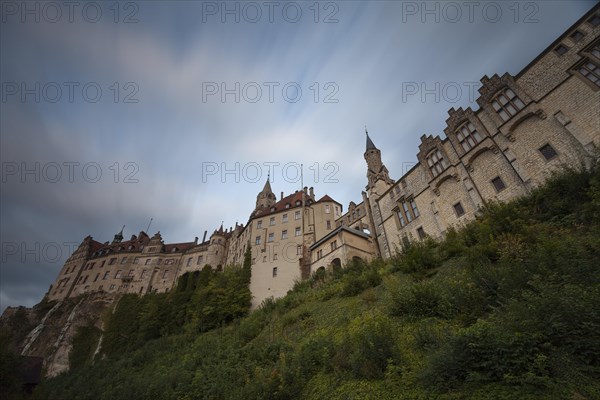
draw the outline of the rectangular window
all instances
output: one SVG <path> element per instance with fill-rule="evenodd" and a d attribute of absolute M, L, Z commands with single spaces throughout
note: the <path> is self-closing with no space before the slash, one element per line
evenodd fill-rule
<path fill-rule="evenodd" d="M 410 202 L 412 209 L 414 218 L 416 218 L 420 216 L 420 214 L 418 210 L 417 205 L 414 199 L 412 199 L 411 197 Z"/>
<path fill-rule="evenodd" d="M 168 275 L 169 271 L 167 270 L 165 270 L 163 274 L 163 279 L 167 279 L 168 277 Z"/>
<path fill-rule="evenodd" d="M 300 227 L 296 227 L 295 230 L 295 236 L 300 236 L 301 234 L 301 229 Z"/>
<path fill-rule="evenodd" d="M 325 213 L 330 213 L 330 205 L 325 205 Z"/>
<path fill-rule="evenodd" d="M 547 161 L 551 160 L 552 159 L 557 156 L 557 154 L 553 147 L 549 144 L 546 144 L 539 149 L 540 152 Z"/>
<path fill-rule="evenodd" d="M 269 221 L 269 225 L 271 226 L 275 225 L 275 217 L 271 217 Z"/>
<path fill-rule="evenodd" d="M 121 277 L 122 271 L 120 270 L 118 270 L 115 275 L 115 279 L 119 279 Z"/>
<path fill-rule="evenodd" d="M 257 223 L 257 229 L 261 229 L 262 227 L 262 220 L 259 220 Z"/>
<path fill-rule="evenodd" d="M 110 271 L 109 271 L 105 272 L 105 273 L 103 277 L 103 280 L 106 280 L 108 277 L 110 273 Z"/>
<path fill-rule="evenodd" d="M 474 126 L 471 122 L 467 122 L 460 127 L 456 132 L 459 142 L 465 151 L 469 150 L 482 140 L 480 135 Z"/>
<path fill-rule="evenodd" d="M 584 36 L 584 35 L 581 31 L 577 30 L 570 35 L 570 38 L 576 43 L 580 41 Z"/>
<path fill-rule="evenodd" d="M 133 277 L 134 275 L 134 271 L 135 270 L 131 269 L 128 274 L 128 276 Z"/>
<path fill-rule="evenodd" d="M 88 275 L 86 275 L 83 281 L 84 285 L 87 281 L 88 277 Z"/>
<path fill-rule="evenodd" d="M 331 222 L 332 221 L 328 220 L 326 222 L 326 227 L 329 231 L 331 228 Z"/>
<path fill-rule="evenodd" d="M 100 265 L 100 269 L 101 268 L 105 265 L 105 261 L 104 259 Z"/>
<path fill-rule="evenodd" d="M 301 218 L 301 214 L 300 211 L 295 211 L 294 215 L 295 219 L 295 220 L 299 220 Z"/>
<path fill-rule="evenodd" d="M 151 263 L 151 259 L 146 259 L 145 261 L 145 265 L 149 265 Z"/>
<path fill-rule="evenodd" d="M 398 208 L 397 213 L 401 227 L 407 226 L 406 225 L 407 223 L 405 219 L 403 211 L 400 208 L 399 210 Z"/>
<path fill-rule="evenodd" d="M 417 233 L 420 239 L 424 239 L 426 236 L 426 234 L 423 228 L 422 227 L 418 227 L 420 228 L 417 228 Z"/>
<path fill-rule="evenodd" d="M 275 254 L 274 253 L 273 260 L 277 260 L 278 258 L 278 256 L 279 255 Z"/>
<path fill-rule="evenodd" d="M 261 241 L 261 236 L 257 236 L 255 240 L 255 244 L 258 245 L 260 245 Z"/>
<path fill-rule="evenodd" d="M 500 116 L 504 122 L 508 120 L 524 107 L 524 103 L 520 99 L 511 89 L 507 89 L 500 92 L 492 101 L 492 105 L 494 109 Z"/>
<path fill-rule="evenodd" d="M 331 250 L 333 251 L 337 249 L 337 242 L 335 239 L 331 244 Z"/>
<path fill-rule="evenodd" d="M 287 214 L 283 214 L 282 217 L 282 222 L 284 223 L 288 222 L 288 214 L 286 213 Z"/>
<path fill-rule="evenodd" d="M 100 274 L 98 273 L 95 278 L 94 281 L 95 283 L 99 278 Z"/>
<path fill-rule="evenodd" d="M 197 264 L 201 264 L 203 261 L 203 256 L 201 255 L 199 256 L 198 256 L 197 260 Z"/>
<path fill-rule="evenodd" d="M 500 177 L 499 176 L 491 180 L 493 185 L 497 192 L 503 191 L 502 190 L 506 187 L 504 183 Z"/>
<path fill-rule="evenodd" d="M 403 210 L 406 217 L 407 223 L 413 222 L 412 221 L 412 217 L 411 212 L 410 212 L 408 203 L 405 201 L 403 201 L 402 204 Z"/>
<path fill-rule="evenodd" d="M 114 290 L 115 288 L 115 284 L 111 284 L 109 288 L 109 290 Z"/>
<path fill-rule="evenodd" d="M 278 268 L 276 267 L 274 267 L 272 271 L 272 275 L 273 277 L 277 277 L 278 272 Z"/>
<path fill-rule="evenodd" d="M 317 258 L 319 259 L 323 257 L 323 250 L 321 249 L 322 250 L 318 250 L 317 253 Z"/>
<path fill-rule="evenodd" d="M 268 237 L 268 241 L 269 243 L 274 241 L 274 233 L 269 233 Z"/>
<path fill-rule="evenodd" d="M 147 270 L 145 269 L 143 269 L 141 275 L 141 279 L 144 279 L 145 278 L 147 274 Z"/>
<path fill-rule="evenodd" d="M 578 68 L 578 72 L 584 77 L 595 85 L 600 87 L 600 67 L 594 62 L 588 59 L 587 61 Z"/>
<path fill-rule="evenodd" d="M 127 257 L 123 257 L 121 261 L 121 264 L 125 264 L 127 260 Z"/>
<path fill-rule="evenodd" d="M 109 266 L 110 265 L 116 264 L 115 263 L 117 259 L 116 257 L 112 258 L 111 258 L 109 262 Z"/>
<path fill-rule="evenodd" d="M 564 46 L 566 45 L 560 44 L 562 45 L 557 46 L 554 50 L 557 55 L 561 56 L 567 53 L 568 51 L 568 47 Z"/>
<path fill-rule="evenodd" d="M 434 177 L 438 176 L 441 173 L 447 168 L 447 164 L 445 160 L 442 155 L 441 150 L 437 149 L 432 151 L 427 158 L 427 163 Z"/>
<path fill-rule="evenodd" d="M 190 266 L 192 261 L 192 258 L 191 257 L 187 259 L 187 261 L 186 266 Z"/>
<path fill-rule="evenodd" d="M 596 15 L 591 16 L 587 21 L 588 23 L 594 27 L 596 27 L 600 25 L 600 16 L 596 14 Z"/>
<path fill-rule="evenodd" d="M 303 246 L 299 245 L 297 247 L 297 255 L 302 255 L 302 247 Z"/>
<path fill-rule="evenodd" d="M 282 233 L 281 238 L 283 239 L 287 239 L 288 237 L 288 232 L 287 230 L 283 230 Z"/>
<path fill-rule="evenodd" d="M 156 265 L 161 265 L 162 264 L 162 260 L 163 259 L 159 258 L 156 263 L 158 264 Z"/>
<path fill-rule="evenodd" d="M 139 262 L 139 257 L 135 257 L 133 263 L 134 264 L 138 264 Z"/>
<path fill-rule="evenodd" d="M 460 217 L 465 214 L 464 208 L 460 202 L 458 202 L 453 206 L 457 217 Z"/>

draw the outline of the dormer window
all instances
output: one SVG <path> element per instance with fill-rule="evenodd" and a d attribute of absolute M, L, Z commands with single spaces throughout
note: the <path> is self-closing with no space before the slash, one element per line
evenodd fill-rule
<path fill-rule="evenodd" d="M 290 208 L 290 204 L 288 203 L 286 203 L 285 206 L 286 209 Z"/>
<path fill-rule="evenodd" d="M 457 137 L 459 142 L 465 151 L 469 151 L 473 147 L 482 140 L 481 136 L 471 122 L 465 122 L 456 132 Z"/>
<path fill-rule="evenodd" d="M 172 252 L 176 252 L 177 251 L 177 247 L 173 247 L 172 250 Z"/>
<path fill-rule="evenodd" d="M 436 149 L 431 152 L 427 158 L 427 163 L 432 173 L 433 177 L 437 176 L 441 173 L 447 168 L 447 164 L 439 149 Z"/>
<path fill-rule="evenodd" d="M 298 199 L 295 203 L 296 206 L 300 206 L 301 205 L 301 201 L 299 200 Z"/>
<path fill-rule="evenodd" d="M 520 110 L 524 108 L 524 104 L 516 94 L 510 89 L 506 89 L 497 94 L 492 101 L 492 105 L 494 109 L 501 117 L 505 121 L 509 120 L 513 116 Z"/>

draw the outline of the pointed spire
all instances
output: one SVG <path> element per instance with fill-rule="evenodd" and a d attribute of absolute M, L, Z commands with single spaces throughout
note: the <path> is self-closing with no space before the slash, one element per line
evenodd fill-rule
<path fill-rule="evenodd" d="M 113 243 L 120 243 L 123 239 L 123 231 L 125 226 L 124 224 L 120 232 L 115 235 L 114 236 Z"/>
<path fill-rule="evenodd" d="M 272 190 L 270 184 L 270 174 L 269 172 L 267 179 L 267 180 L 262 191 L 264 193 L 272 193 Z"/>
<path fill-rule="evenodd" d="M 370 150 L 377 149 L 376 147 L 370 138 L 368 134 L 368 132 L 366 127 L 365 125 L 366 140 L 367 138 L 366 145 L 366 151 Z"/>

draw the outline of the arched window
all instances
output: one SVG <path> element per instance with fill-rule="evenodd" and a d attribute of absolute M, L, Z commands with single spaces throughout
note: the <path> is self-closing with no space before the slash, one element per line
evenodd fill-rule
<path fill-rule="evenodd" d="M 524 108 L 524 104 L 521 100 L 512 90 L 507 88 L 499 92 L 492 100 L 492 105 L 494 109 L 501 117 L 505 121 L 509 120 L 513 116 L 520 110 Z"/>

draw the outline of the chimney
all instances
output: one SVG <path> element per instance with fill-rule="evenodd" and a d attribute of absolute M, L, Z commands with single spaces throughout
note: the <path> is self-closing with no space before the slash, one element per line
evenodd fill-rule
<path fill-rule="evenodd" d="M 206 241 L 207 231 L 205 230 L 203 238 L 203 242 L 202 240 L 203 243 Z"/>
<path fill-rule="evenodd" d="M 195 244 L 199 243 L 198 242 L 198 237 L 195 237 L 194 245 Z"/>
<path fill-rule="evenodd" d="M 284 195 L 284 193 L 285 192 L 281 191 L 281 195 L 280 200 L 282 200 Z"/>
<path fill-rule="evenodd" d="M 307 194 L 308 187 L 305 186 L 303 189 L 304 193 Z"/>
<path fill-rule="evenodd" d="M 309 189 L 309 196 L 313 201 L 315 200 L 314 193 L 314 189 L 315 188 L 311 187 Z"/>

